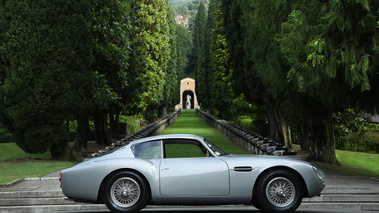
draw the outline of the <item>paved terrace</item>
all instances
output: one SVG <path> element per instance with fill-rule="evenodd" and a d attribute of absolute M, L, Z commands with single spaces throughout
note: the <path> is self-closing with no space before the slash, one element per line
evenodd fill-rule
<path fill-rule="evenodd" d="M 60 188 L 59 175 L 59 171 L 41 178 L 29 178 L 15 183 L 11 183 L 6 186 L 4 184 L 0 189 L 0 213 L 26 213 L 43 212 L 76 211 L 87 211 L 108 210 L 105 205 L 95 204 L 86 204 L 63 200 L 63 195 Z M 304 209 L 328 209 L 358 212 L 368 211 L 375 212 L 379 212 L 379 180 L 374 178 L 337 175 L 326 171 L 326 186 L 321 196 L 312 198 L 305 198 L 300 208 Z M 220 208 L 246 208 L 246 206 L 222 206 Z M 151 209 L 162 208 L 157 206 L 148 206 L 147 209 Z M 171 208 L 182 208 L 179 206 L 174 206 Z"/>

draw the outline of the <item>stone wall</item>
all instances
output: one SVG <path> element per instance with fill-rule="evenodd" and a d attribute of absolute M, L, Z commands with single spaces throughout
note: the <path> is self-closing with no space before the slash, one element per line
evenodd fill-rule
<path fill-rule="evenodd" d="M 295 152 L 289 152 L 288 147 L 284 147 L 277 143 L 267 138 L 252 132 L 230 123 L 224 120 L 218 118 L 203 111 L 197 109 L 197 114 L 205 120 L 207 124 L 221 131 L 235 143 L 249 151 L 254 154 L 261 155 L 279 155 L 277 156 L 287 155 L 291 154 L 292 155 L 297 153 Z"/>
<path fill-rule="evenodd" d="M 94 157 L 111 150 L 119 146 L 121 146 L 133 140 L 150 136 L 156 135 L 160 133 L 162 131 L 168 126 L 173 124 L 174 123 L 181 112 L 181 110 L 176 110 L 176 111 L 172 113 L 142 129 L 136 133 L 132 135 L 127 136 L 118 141 L 114 143 L 113 142 L 111 146 L 105 148 L 105 150 L 101 150 L 97 153 L 93 153 L 91 157 Z"/>

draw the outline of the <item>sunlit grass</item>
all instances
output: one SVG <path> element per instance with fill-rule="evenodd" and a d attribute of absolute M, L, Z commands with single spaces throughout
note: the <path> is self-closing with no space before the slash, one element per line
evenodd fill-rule
<path fill-rule="evenodd" d="M 8 160 L 13 160 L 29 158 L 37 159 L 35 158 L 42 159 L 51 159 L 51 155 L 50 152 L 46 152 L 42 154 L 30 154 L 26 153 L 15 143 L 0 143 L 0 162 L 2 162 Z"/>
<path fill-rule="evenodd" d="M 216 129 L 207 125 L 203 119 L 197 115 L 195 111 L 191 110 L 183 110 L 179 116 L 174 124 L 166 128 L 161 134 L 192 134 L 199 135 L 205 137 L 210 141 L 220 148 L 229 153 L 238 154 L 249 154 L 249 152 L 241 147 L 235 144 L 227 137 L 223 133 Z"/>
<path fill-rule="evenodd" d="M 368 176 L 375 177 L 379 178 L 379 154 L 373 154 L 360 152 L 356 152 L 340 150 L 336 150 L 336 153 L 337 159 L 340 163 L 344 169 L 347 174 L 362 176 Z"/>
<path fill-rule="evenodd" d="M 363 176 L 379 178 L 379 154 L 373 154 L 369 153 L 359 152 L 340 150 L 335 150 L 337 159 L 342 166 L 332 165 L 326 164 L 318 162 L 311 162 L 316 164 L 323 169 L 327 169 L 335 173 L 345 175 Z M 301 147 L 298 145 L 294 145 L 299 149 Z M 301 153 L 306 155 L 309 153 Z"/>
<path fill-rule="evenodd" d="M 64 169 L 72 166 L 76 163 L 62 161 L 58 161 L 38 160 L 39 161 L 27 160 L 29 161 L 24 161 L 4 162 L 0 163 L 0 184 L 8 183 L 18 179 L 25 178 L 43 177 L 44 176 L 62 169 Z"/>
<path fill-rule="evenodd" d="M 42 177 L 53 172 L 66 168 L 73 166 L 76 163 L 61 161 L 52 161 L 50 152 L 48 152 L 41 154 L 30 154 L 26 153 L 14 143 L 0 143 L 0 184 L 4 184 L 19 179 L 29 177 Z"/>

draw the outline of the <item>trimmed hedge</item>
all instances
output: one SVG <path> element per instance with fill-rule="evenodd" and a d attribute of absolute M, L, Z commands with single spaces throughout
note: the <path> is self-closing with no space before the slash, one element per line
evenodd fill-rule
<path fill-rule="evenodd" d="M 377 124 L 370 124 L 365 132 L 360 133 L 354 132 L 350 132 L 345 136 L 336 142 L 336 148 L 339 149 L 351 151 L 355 151 L 371 153 L 379 153 L 379 125 Z"/>

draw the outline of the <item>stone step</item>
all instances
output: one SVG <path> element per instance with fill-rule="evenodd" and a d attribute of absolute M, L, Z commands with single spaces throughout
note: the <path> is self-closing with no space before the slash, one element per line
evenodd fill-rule
<path fill-rule="evenodd" d="M 364 202 L 365 203 L 369 203 L 373 202 L 378 203 L 379 201 L 379 194 L 322 194 L 324 195 L 314 197 L 312 198 L 305 198 L 304 197 L 303 202 L 315 203 L 322 202 L 345 202 L 360 203 Z"/>
<path fill-rule="evenodd" d="M 354 211 L 375 211 L 375 212 L 379 211 L 379 203 L 347 203 L 343 202 L 339 203 L 326 203 L 328 202 L 322 203 L 309 203 L 303 202 L 300 206 L 299 208 L 303 208 L 324 209 L 345 210 Z"/>
<path fill-rule="evenodd" d="M 99 204 L 85 204 L 81 205 L 44 205 L 32 206 L 2 207 L 0 205 L 0 213 L 26 213 L 49 212 L 57 212 L 62 211 L 66 212 L 79 211 L 109 211 L 105 205 Z M 379 211 L 379 203 L 368 203 L 370 204 L 362 203 L 363 204 L 353 203 L 302 203 L 299 209 L 320 209 L 345 210 L 349 212 L 356 211 Z M 155 209 L 153 211 L 160 212 L 165 212 L 174 209 L 179 209 L 185 211 L 191 209 L 226 209 L 246 209 L 244 210 L 256 209 L 251 206 L 237 205 L 215 206 L 163 206 L 149 205 L 144 209 L 149 210 Z"/>
<path fill-rule="evenodd" d="M 81 203 L 77 203 L 70 201 L 64 200 L 62 195 L 51 193 L 55 197 L 33 197 L 31 194 L 27 193 L 25 194 L 21 194 L 22 197 L 16 197 L 0 198 L 0 206 L 22 206 L 45 205 L 84 205 Z M 324 195 L 311 198 L 304 198 L 302 203 L 349 203 L 353 204 L 360 203 L 378 203 L 379 199 L 379 194 L 322 194 Z"/>
<path fill-rule="evenodd" d="M 332 186 L 328 187 L 328 185 L 322 192 L 322 194 L 379 194 L 379 187 L 370 187 L 372 188 L 366 187 L 362 187 L 336 186 Z"/>
<path fill-rule="evenodd" d="M 63 196 L 63 195 L 62 191 L 10 191 L 6 192 L 0 192 L 0 199 L 19 198 L 58 198 L 58 197 L 62 198 Z"/>
<path fill-rule="evenodd" d="M 27 213 L 48 212 L 56 212 L 63 211 L 67 212 L 78 211 L 99 211 L 97 210 L 105 211 L 109 211 L 109 210 L 105 205 L 101 204 L 84 204 L 80 205 L 76 204 L 77 205 L 46 205 L 24 206 L 0 206 L 0 212 L 3 213 Z"/>
<path fill-rule="evenodd" d="M 76 203 L 72 201 L 66 201 L 61 197 L 59 198 L 16 198 L 4 199 L 0 199 L 0 206 L 24 206 L 43 205 L 72 205 Z"/>

